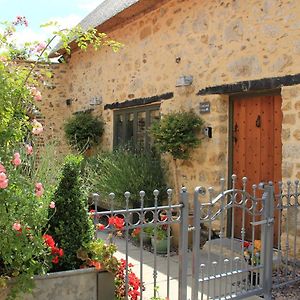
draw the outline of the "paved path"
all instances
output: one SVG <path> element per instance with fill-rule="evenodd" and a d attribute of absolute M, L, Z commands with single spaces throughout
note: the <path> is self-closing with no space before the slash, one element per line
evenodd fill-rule
<path fill-rule="evenodd" d="M 153 281 L 154 261 L 154 254 L 144 250 L 143 253 L 143 277 L 142 279 L 145 284 L 145 290 L 143 293 L 143 300 L 150 300 L 153 295 L 154 279 Z M 159 255 L 157 257 L 157 285 L 159 288 L 159 293 L 161 297 L 165 298 L 167 295 L 167 257 Z M 211 293 L 215 293 L 216 296 L 225 291 L 230 292 L 233 294 L 237 292 L 240 286 L 232 284 L 231 279 L 227 278 L 228 279 L 217 280 L 211 282 L 209 287 L 206 285 L 200 286 L 201 290 L 206 291 L 209 289 Z M 169 300 L 178 300 L 178 280 L 179 260 L 178 255 L 172 255 L 169 262 L 170 266 L 170 289 Z M 128 243 L 129 262 L 134 265 L 133 269 L 137 276 L 140 277 L 140 248 Z M 119 258 L 125 258 L 126 248 L 126 241 L 122 238 L 116 238 L 115 242 L 118 248 L 116 255 Z M 189 262 L 188 275 L 188 299 L 191 300 L 191 287 L 192 283 L 191 281 L 192 269 L 191 265 L 192 257 L 192 253 L 189 251 L 188 258 Z M 200 264 L 208 262 L 208 251 L 202 250 L 200 257 Z M 213 251 L 210 256 L 211 261 L 219 261 L 219 257 Z M 216 271 L 223 271 L 224 266 L 216 266 Z M 209 298 L 204 294 L 202 299 L 199 292 L 199 300 L 205 300 Z M 236 281 L 243 281 L 241 277 L 236 278 L 232 278 L 233 283 Z M 106 238 L 105 234 L 99 232 L 99 238 Z M 262 298 L 256 297 L 246 298 L 250 300 L 262 299 Z M 236 276 L 243 276 L 242 274 Z"/>

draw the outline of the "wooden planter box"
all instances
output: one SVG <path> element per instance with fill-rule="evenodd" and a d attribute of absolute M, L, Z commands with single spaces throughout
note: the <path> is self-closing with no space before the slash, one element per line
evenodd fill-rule
<path fill-rule="evenodd" d="M 34 279 L 35 283 L 35 287 L 32 294 L 26 294 L 21 296 L 21 300 L 97 300 L 114 300 L 114 279 L 113 275 L 107 272 L 98 271 L 94 269 L 83 269 L 79 270 L 75 270 L 54 273 L 50 273 L 42 276 L 36 276 Z M 8 293 L 8 289 L 0 289 L 0 300 L 5 300 Z"/>

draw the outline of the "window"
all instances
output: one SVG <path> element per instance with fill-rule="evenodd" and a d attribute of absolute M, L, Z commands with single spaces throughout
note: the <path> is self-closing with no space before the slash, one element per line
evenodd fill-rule
<path fill-rule="evenodd" d="M 148 130 L 151 125 L 155 120 L 159 120 L 160 116 L 159 110 L 160 106 L 159 105 L 151 106 L 145 106 L 136 108 L 124 109 L 119 110 L 114 112 L 114 147 L 125 146 L 133 147 L 135 150 L 142 151 L 149 151 L 152 147 L 153 143 L 149 135 Z"/>

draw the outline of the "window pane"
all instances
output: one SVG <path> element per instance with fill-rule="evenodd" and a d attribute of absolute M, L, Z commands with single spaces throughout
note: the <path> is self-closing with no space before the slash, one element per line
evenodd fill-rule
<path fill-rule="evenodd" d="M 160 118 L 160 114 L 159 110 L 151 110 L 150 113 L 150 125 L 154 122 L 159 120 Z"/>
<path fill-rule="evenodd" d="M 131 146 L 129 147 L 133 146 L 134 138 L 134 128 L 133 130 L 134 115 L 133 113 L 130 113 L 126 114 L 126 131 L 125 144 Z"/>
<path fill-rule="evenodd" d="M 159 120 L 160 120 L 160 114 L 159 110 L 151 110 L 150 113 L 150 126 L 155 122 Z M 153 139 L 150 134 L 148 134 L 149 138 L 149 150 L 153 153 L 155 153 L 155 149 Z"/>
<path fill-rule="evenodd" d="M 145 142 L 146 124 L 146 113 L 144 112 L 139 112 L 137 115 L 137 144 L 138 150 L 142 150 L 141 151 L 145 150 Z"/>
<path fill-rule="evenodd" d="M 122 145 L 122 134 L 124 121 L 123 119 L 123 115 L 120 115 L 120 114 L 116 116 L 116 145 L 118 146 Z"/>

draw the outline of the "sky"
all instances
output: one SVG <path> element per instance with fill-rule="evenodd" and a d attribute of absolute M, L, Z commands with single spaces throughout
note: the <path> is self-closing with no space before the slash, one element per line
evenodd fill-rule
<path fill-rule="evenodd" d="M 5 21 L 11 21 L 15 20 L 16 16 L 25 16 L 29 24 L 27 28 L 19 29 L 16 34 L 16 38 L 19 43 L 27 41 L 43 41 L 51 37 L 51 28 L 46 28 L 42 29 L 39 26 L 50 21 L 58 21 L 62 28 L 71 27 L 77 24 L 104 0 L 0 0 L 0 22 Z"/>

